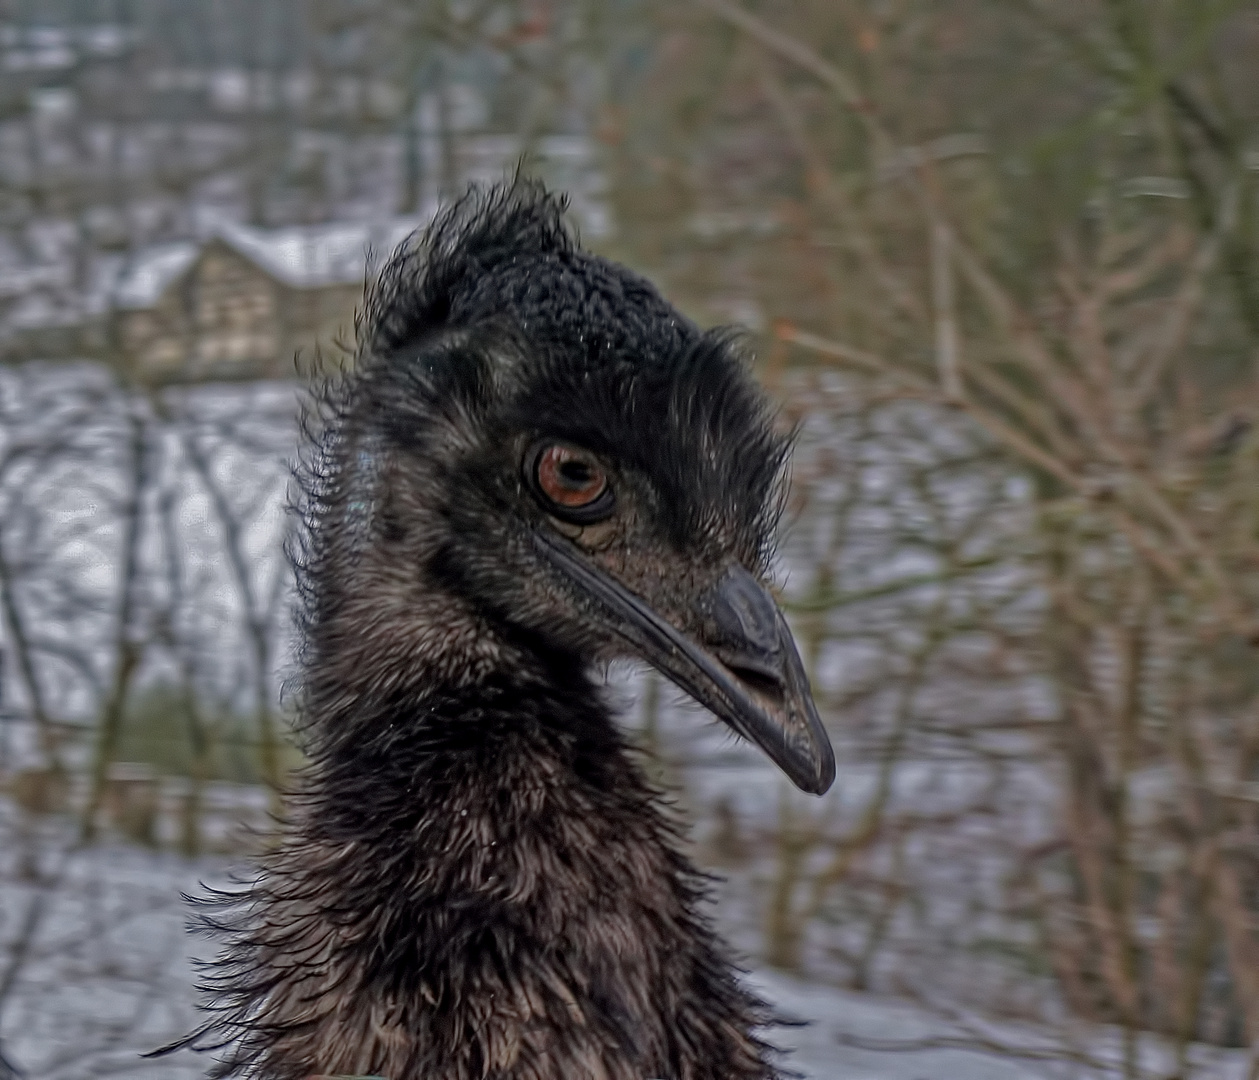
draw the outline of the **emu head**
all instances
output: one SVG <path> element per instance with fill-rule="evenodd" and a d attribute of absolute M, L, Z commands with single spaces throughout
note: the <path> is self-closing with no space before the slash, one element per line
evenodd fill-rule
<path fill-rule="evenodd" d="M 644 659 L 769 755 L 800 788 L 821 794 L 834 780 L 834 758 L 786 622 L 763 582 L 779 509 L 786 443 L 727 335 L 701 332 L 632 272 L 582 251 L 560 221 L 564 204 L 534 183 L 518 182 L 465 195 L 385 268 L 363 314 L 358 362 L 336 393 L 323 442 L 311 569 L 312 678 L 329 694 L 392 695 L 465 685 L 511 666 L 523 679 L 621 657 Z"/>

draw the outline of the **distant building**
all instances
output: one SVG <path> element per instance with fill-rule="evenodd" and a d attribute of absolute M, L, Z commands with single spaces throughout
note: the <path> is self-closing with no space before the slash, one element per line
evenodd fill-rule
<path fill-rule="evenodd" d="M 379 261 L 423 223 L 419 218 L 398 218 L 382 224 L 342 224 L 263 230 L 228 222 L 215 223 L 204 240 L 163 244 L 137 253 L 120 270 L 112 295 L 110 337 L 120 361 L 142 377 L 176 380 L 281 376 L 292 374 L 294 356 L 330 346 L 338 333 L 348 336 L 373 256 Z"/>

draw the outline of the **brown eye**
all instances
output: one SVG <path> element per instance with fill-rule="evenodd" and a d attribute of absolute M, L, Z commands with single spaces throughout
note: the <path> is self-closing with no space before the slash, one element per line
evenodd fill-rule
<path fill-rule="evenodd" d="M 545 444 L 535 449 L 531 457 L 533 486 L 550 512 L 562 518 L 581 524 L 599 520 L 611 513 L 615 502 L 605 472 L 592 455 L 581 450 L 557 444 Z"/>

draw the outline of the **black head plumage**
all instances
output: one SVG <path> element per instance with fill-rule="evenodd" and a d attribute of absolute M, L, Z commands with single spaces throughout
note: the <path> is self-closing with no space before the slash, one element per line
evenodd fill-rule
<path fill-rule="evenodd" d="M 775 1074 L 754 1031 L 764 1014 L 744 990 L 697 906 L 703 891 L 586 670 L 592 663 L 624 655 L 647 661 L 762 749 L 803 789 L 824 791 L 835 769 L 790 632 L 762 580 L 771 548 L 786 445 L 730 334 L 700 331 L 636 274 L 582 250 L 562 222 L 563 203 L 532 181 L 472 190 L 393 257 L 367 298 L 355 365 L 328 387 L 317 419 L 303 508 L 308 535 L 297 567 L 305 606 L 302 717 L 311 764 L 284 843 L 266 858 L 238 913 L 220 977 L 209 986 L 216 1014 L 192 1042 L 233 1045 L 218 1074 L 296 1080 L 310 1073 L 376 1073 L 394 1080 L 557 1080 L 578 1075 L 620 1080 L 763 1080 Z"/>
<path fill-rule="evenodd" d="M 680 543 L 694 543 L 707 527 L 737 530 L 741 556 L 763 564 L 772 541 L 787 440 L 776 431 L 764 398 L 749 379 L 733 333 L 702 331 L 665 301 L 648 281 L 619 265 L 581 250 L 562 222 L 563 201 L 532 181 L 512 185 L 473 191 L 445 211 L 422 238 L 393 258 L 370 298 L 364 318 L 366 351 L 397 378 L 413 379 L 420 359 L 427 393 L 474 406 L 486 395 L 496 348 L 523 358 L 521 386 L 501 419 L 554 433 L 639 469 L 657 488 L 662 523 Z M 445 335 L 460 342 L 455 350 L 433 348 Z M 471 362 L 467 341 L 476 341 L 482 368 Z"/>

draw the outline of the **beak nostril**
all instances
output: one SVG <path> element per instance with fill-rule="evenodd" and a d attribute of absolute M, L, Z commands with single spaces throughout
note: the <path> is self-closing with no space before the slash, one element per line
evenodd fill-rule
<path fill-rule="evenodd" d="M 742 567 L 731 567 L 719 583 L 706 597 L 706 603 L 718 637 L 742 648 L 772 653 L 777 652 L 780 646 L 777 610 L 769 596 L 756 580 Z"/>
<path fill-rule="evenodd" d="M 775 702 L 781 701 L 784 696 L 786 688 L 782 678 L 763 669 L 744 666 L 737 663 L 727 663 L 726 665 L 731 672 L 744 686 L 758 694 Z"/>

